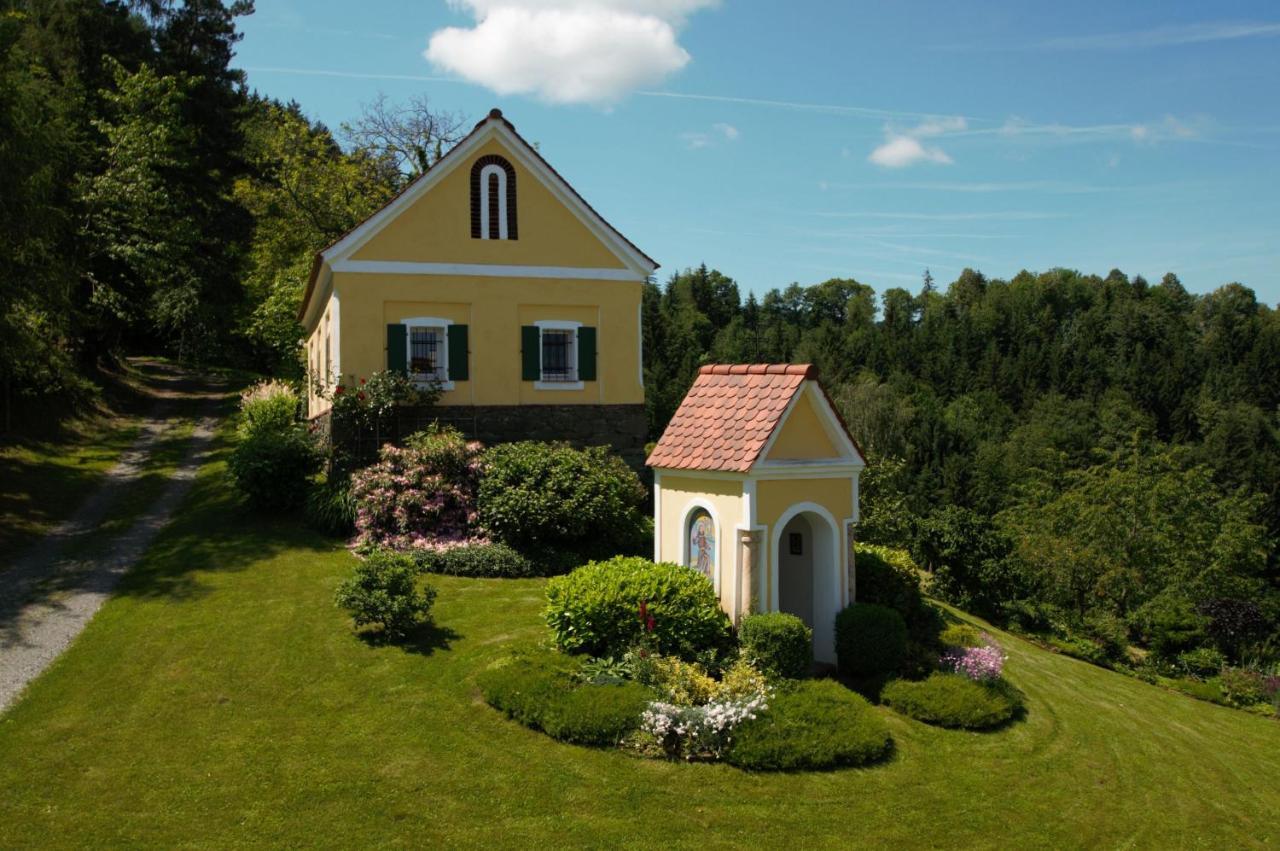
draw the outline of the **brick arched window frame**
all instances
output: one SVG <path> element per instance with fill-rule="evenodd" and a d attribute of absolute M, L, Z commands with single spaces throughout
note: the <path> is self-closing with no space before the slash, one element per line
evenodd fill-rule
<path fill-rule="evenodd" d="M 517 239 L 516 173 L 510 162 L 498 155 L 487 155 L 478 158 L 473 164 L 470 177 L 471 203 L 471 224 L 472 238 L 483 239 Z"/>

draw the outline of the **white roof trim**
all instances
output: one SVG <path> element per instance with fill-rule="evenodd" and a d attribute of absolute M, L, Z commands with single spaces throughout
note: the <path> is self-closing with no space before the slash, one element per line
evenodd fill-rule
<path fill-rule="evenodd" d="M 346 260 L 443 179 L 468 161 L 471 153 L 495 137 L 500 139 L 514 158 L 564 205 L 635 274 L 645 277 L 656 269 L 655 265 L 627 242 L 595 212 L 589 208 L 565 182 L 537 157 L 531 156 L 526 144 L 508 128 L 503 120 L 490 118 L 467 138 L 452 149 L 431 169 L 391 202 L 322 253 L 323 261 L 330 264 Z"/>
<path fill-rule="evenodd" d="M 411 261 L 392 261 L 343 259 L 333 261 L 329 266 L 333 272 L 346 273 L 459 276 L 472 277 L 581 279 L 586 280 L 626 281 L 640 282 L 645 280 L 645 275 L 628 269 L 544 266 L 530 266 L 499 264 L 440 263 Z"/>

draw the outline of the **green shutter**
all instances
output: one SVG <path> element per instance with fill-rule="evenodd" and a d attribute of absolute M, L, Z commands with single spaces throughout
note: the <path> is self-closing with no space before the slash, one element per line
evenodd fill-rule
<path fill-rule="evenodd" d="M 521 326 L 522 381 L 538 381 L 541 377 L 541 354 L 540 349 L 541 343 L 539 327 L 535 326 Z"/>
<path fill-rule="evenodd" d="M 407 326 L 398 323 L 387 325 L 387 361 L 386 366 L 388 371 L 407 375 Z"/>
<path fill-rule="evenodd" d="M 578 329 L 578 379 L 584 381 L 595 381 L 597 377 L 597 328 L 584 326 Z"/>
<path fill-rule="evenodd" d="M 447 332 L 448 348 L 448 378 L 452 381 L 467 380 L 469 376 L 468 365 L 468 325 L 453 324 L 448 326 Z"/>

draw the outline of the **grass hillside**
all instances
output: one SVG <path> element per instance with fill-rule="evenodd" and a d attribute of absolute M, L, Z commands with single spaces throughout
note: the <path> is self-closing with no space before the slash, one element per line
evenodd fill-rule
<path fill-rule="evenodd" d="M 975 734 L 939 730 L 885 712 L 897 746 L 890 761 L 870 768 L 815 774 L 751 775 L 723 765 L 663 763 L 564 745 L 506 720 L 479 700 L 472 679 L 510 640 L 541 635 L 542 580 L 437 579 L 436 631 L 413 649 L 368 645 L 354 635 L 332 601 L 333 586 L 351 569 L 349 552 L 291 524 L 258 521 L 234 504 L 217 461 L 206 469 L 175 522 L 73 646 L 0 722 L 0 847 L 133 844 L 210 846 L 311 844 L 352 847 L 482 844 L 502 847 L 556 845 L 690 846 L 891 844 L 996 847 L 1259 846 L 1278 842 L 1280 724 L 1176 695 L 996 633 L 1010 653 L 1009 676 L 1028 696 L 1028 718 L 995 733 Z"/>

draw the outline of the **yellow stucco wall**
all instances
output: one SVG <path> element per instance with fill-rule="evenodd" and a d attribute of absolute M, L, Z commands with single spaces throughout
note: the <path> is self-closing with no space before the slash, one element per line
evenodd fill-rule
<path fill-rule="evenodd" d="M 408 261 L 454 263 L 563 266 L 593 268 L 625 268 L 621 260 L 599 239 L 496 139 L 492 139 L 456 167 L 351 256 L 356 260 Z M 516 174 L 517 240 L 471 238 L 470 197 L 470 171 L 475 159 L 488 154 L 503 155 L 512 165 Z"/>
<path fill-rule="evenodd" d="M 805 392 L 797 402 L 778 433 L 767 460 L 781 460 L 835 458 L 840 454 L 828 435 L 812 403 L 810 392 Z"/>
<path fill-rule="evenodd" d="M 329 409 L 331 403 L 320 395 L 325 368 L 325 344 L 327 340 L 330 345 L 329 356 L 330 360 L 329 371 L 333 374 L 338 342 L 332 335 L 334 305 L 328 301 L 316 324 L 305 343 L 305 354 L 308 373 L 308 387 L 307 410 L 308 416 L 315 416 Z"/>
<path fill-rule="evenodd" d="M 440 402 L 447 405 L 581 404 L 636 404 L 644 402 L 640 371 L 640 307 L 642 286 L 640 282 L 370 274 L 341 272 L 334 275 L 334 288 L 341 302 L 341 362 L 344 380 L 353 380 L 386 369 L 386 325 L 413 317 L 437 317 L 468 325 L 469 380 L 455 382 L 455 388 L 442 394 Z M 541 390 L 521 379 L 520 326 L 546 319 L 575 321 L 597 328 L 597 380 L 585 382 L 582 390 Z"/>
<path fill-rule="evenodd" d="M 660 528 L 658 560 L 681 563 L 682 541 L 686 534 L 685 521 L 691 502 L 699 499 L 710 505 L 717 527 L 717 559 L 718 587 L 721 600 L 727 609 L 732 610 L 732 596 L 735 590 L 734 573 L 736 569 L 736 527 L 743 524 L 742 485 L 741 481 L 680 475 L 664 471 L 661 475 L 661 490 L 660 511 L 654 522 Z"/>
<path fill-rule="evenodd" d="M 826 509 L 835 520 L 837 536 L 842 543 L 844 539 L 843 521 L 853 518 L 853 476 L 831 478 L 767 480 L 757 482 L 757 523 L 764 528 L 762 536 L 762 591 L 759 596 L 763 610 L 770 610 L 777 604 L 773 597 L 774 574 L 777 564 L 777 553 L 773 551 L 773 539 L 779 519 L 792 507 L 800 503 L 814 503 Z M 823 530 L 822 534 L 829 534 L 829 530 Z"/>

